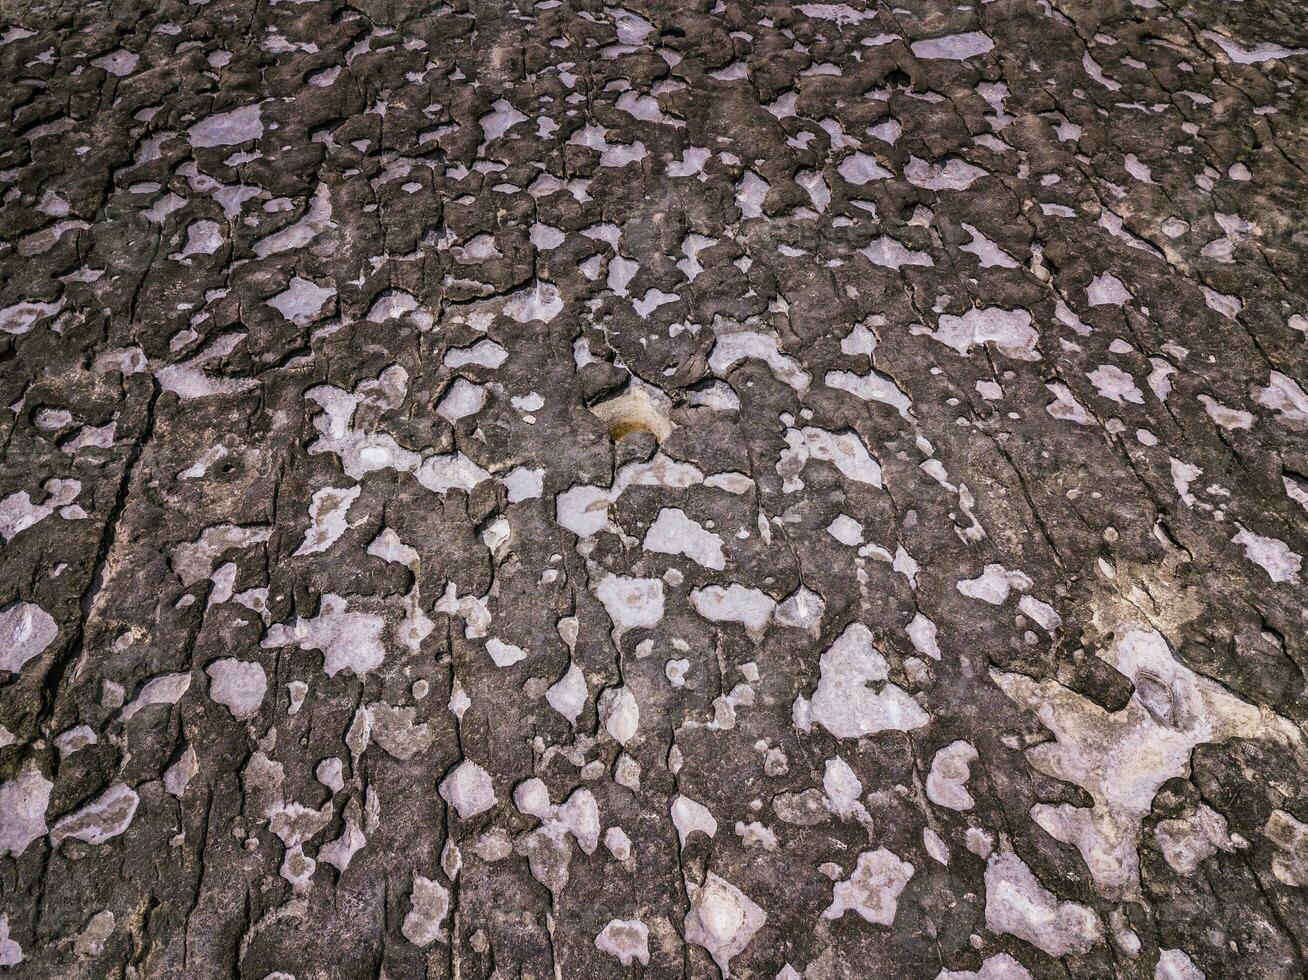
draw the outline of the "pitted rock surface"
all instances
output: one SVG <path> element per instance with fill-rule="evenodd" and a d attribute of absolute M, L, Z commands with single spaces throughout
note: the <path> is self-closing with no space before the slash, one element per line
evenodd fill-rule
<path fill-rule="evenodd" d="M 318 0 L 10 1 L 0 6 L 0 839 L 0 968 L 16 977 L 473 978 L 1296 978 L 1308 970 L 1308 567 L 1308 95 L 1308 11 L 1301 2 L 1167 0 L 832 3 Z"/>

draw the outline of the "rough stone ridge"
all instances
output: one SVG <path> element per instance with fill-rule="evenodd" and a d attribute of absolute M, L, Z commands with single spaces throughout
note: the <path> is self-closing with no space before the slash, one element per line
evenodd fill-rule
<path fill-rule="evenodd" d="M 930 0 L 819 2 L 516 0 L 6 0 L 0 11 L 0 975 L 37 978 L 751 978 L 759 980 L 1304 977 L 1308 963 L 1308 7 L 1298 0 Z"/>

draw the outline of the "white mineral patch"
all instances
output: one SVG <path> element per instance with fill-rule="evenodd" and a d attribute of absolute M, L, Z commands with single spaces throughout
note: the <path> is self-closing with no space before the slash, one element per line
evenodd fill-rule
<path fill-rule="evenodd" d="M 486 402 L 486 391 L 483 386 L 474 384 L 458 377 L 437 405 L 437 413 L 452 423 L 475 414 L 483 408 Z"/>
<path fill-rule="evenodd" d="M 709 481 L 698 468 L 672 459 L 657 451 L 649 462 L 628 464 L 620 469 L 610 489 L 585 485 L 573 486 L 557 496 L 556 503 L 556 514 L 559 524 L 580 537 L 590 537 L 606 527 L 608 523 L 608 509 L 630 486 L 656 486 L 671 489 L 682 489 L 700 483 L 708 485 Z M 729 492 L 733 492 L 732 487 L 722 486 Z"/>
<path fill-rule="evenodd" d="M 180 756 L 165 772 L 163 780 L 165 790 L 170 794 L 179 798 L 183 797 L 191 779 L 198 773 L 198 759 L 193 747 L 188 744 Z"/>
<path fill-rule="evenodd" d="M 346 807 L 342 832 L 336 839 L 325 844 L 318 850 L 317 859 L 331 865 L 343 874 L 349 867 L 355 854 L 366 845 L 367 839 L 360 825 L 359 807 L 356 800 L 351 800 Z"/>
<path fill-rule="evenodd" d="M 491 777 L 483 767 L 469 760 L 464 760 L 449 773 L 439 785 L 440 795 L 456 809 L 460 818 L 465 820 L 493 808 L 497 802 Z"/>
<path fill-rule="evenodd" d="M 1270 374 L 1268 385 L 1254 390 L 1254 401 L 1274 412 L 1280 422 L 1293 431 L 1300 432 L 1308 427 L 1308 395 L 1297 381 L 1273 369 Z"/>
<path fill-rule="evenodd" d="M 653 629 L 662 620 L 664 612 L 664 597 L 663 582 L 658 579 L 627 577 L 609 574 L 600 580 L 594 591 L 604 606 L 618 636 L 637 628 Z"/>
<path fill-rule="evenodd" d="M 595 939 L 596 948 L 618 959 L 624 968 L 629 967 L 635 962 L 648 967 L 650 957 L 648 946 L 649 931 L 642 921 L 611 919 Z"/>
<path fill-rule="evenodd" d="M 674 799 L 671 806 L 671 818 L 679 836 L 681 849 L 685 848 L 692 833 L 702 833 L 710 838 L 715 837 L 718 829 L 718 824 L 711 812 L 704 805 L 679 793 Z"/>
<path fill-rule="evenodd" d="M 848 515 L 840 514 L 829 524 L 826 530 L 834 539 L 849 547 L 855 547 L 863 541 L 863 526 Z"/>
<path fill-rule="evenodd" d="M 831 199 L 830 187 L 820 172 L 812 170 L 802 170 L 796 174 L 795 180 L 798 185 L 804 188 L 815 208 L 820 212 L 826 212 Z"/>
<path fill-rule="evenodd" d="M 1215 43 L 1222 49 L 1230 60 L 1237 64 L 1255 64 L 1300 55 L 1308 54 L 1308 48 L 1288 48 L 1273 42 L 1259 42 L 1250 47 L 1245 46 L 1226 36 L 1210 30 L 1201 31 L 1202 36 Z"/>
<path fill-rule="evenodd" d="M 141 711 L 150 706 L 163 704 L 172 705 L 176 704 L 189 688 L 191 681 L 191 675 L 188 671 L 162 675 L 152 678 L 143 685 L 135 699 L 124 708 L 120 716 L 123 722 L 129 721 Z"/>
<path fill-rule="evenodd" d="M 1154 970 L 1154 980 L 1206 980 L 1206 975 L 1198 968 L 1184 951 L 1177 949 L 1162 949 L 1159 954 L 1159 958 Z"/>
<path fill-rule="evenodd" d="M 1056 419 L 1071 421 L 1079 425 L 1095 425 L 1095 419 L 1076 398 L 1068 387 L 1060 381 L 1047 382 L 1045 386 L 1054 397 L 1054 400 L 1045 406 L 1045 411 Z"/>
<path fill-rule="evenodd" d="M 234 717 L 241 720 L 248 719 L 259 713 L 267 690 L 267 677 L 264 668 L 256 662 L 238 660 L 234 658 L 223 658 L 212 663 L 205 669 L 210 679 L 209 695 L 214 701 L 227 707 Z"/>
<path fill-rule="evenodd" d="M 762 204 L 771 186 L 757 174 L 751 170 L 746 170 L 737 185 L 736 190 L 736 203 L 745 219 L 763 217 Z"/>
<path fill-rule="evenodd" d="M 103 953 L 106 942 L 113 933 L 116 919 L 113 913 L 104 909 L 92 916 L 83 930 L 78 934 L 73 943 L 74 954 L 80 958 L 97 957 Z"/>
<path fill-rule="evenodd" d="M 840 756 L 826 760 L 824 768 L 823 787 L 828 808 L 841 819 L 856 818 L 870 827 L 871 818 L 861 799 L 863 787 L 854 770 Z"/>
<path fill-rule="evenodd" d="M 0 309 L 0 331 L 13 335 L 19 335 L 27 333 L 41 320 L 59 313 L 65 305 L 63 298 L 54 302 L 19 301 Z"/>
<path fill-rule="evenodd" d="M 323 670 L 331 677 L 343 670 L 349 670 L 359 677 L 380 666 L 384 658 L 385 648 L 380 638 L 386 622 L 380 615 L 349 611 L 347 598 L 325 592 L 321 599 L 318 615 L 309 619 L 298 617 L 290 624 L 275 624 L 269 628 L 261 644 L 264 649 L 294 644 L 302 649 L 316 649 L 322 651 L 324 658 Z"/>
<path fill-rule="evenodd" d="M 1029 761 L 1039 771 L 1082 787 L 1094 801 L 1092 808 L 1038 804 L 1031 815 L 1048 833 L 1080 850 L 1098 887 L 1110 895 L 1135 896 L 1139 890 L 1137 849 L 1141 825 L 1160 787 L 1169 779 L 1188 774 L 1191 752 L 1200 744 L 1255 737 L 1283 738 L 1283 727 L 1214 682 L 1191 671 L 1175 659 L 1162 635 L 1152 629 L 1126 628 L 1119 631 L 1119 641 L 1097 655 L 1133 683 L 1134 691 L 1126 706 L 1113 713 L 1053 681 L 1036 682 L 1025 676 L 994 671 L 991 675 L 1010 698 L 1035 712 L 1056 738 L 1026 751 Z"/>
<path fill-rule="evenodd" d="M 926 792 L 929 800 L 937 805 L 956 811 L 965 811 L 973 808 L 975 802 L 965 787 L 970 775 L 970 764 L 978 760 L 978 755 L 974 747 L 966 741 L 957 740 L 936 752 L 926 783 Z"/>
<path fill-rule="evenodd" d="M 931 163 L 910 155 L 910 160 L 904 169 L 904 177 L 913 185 L 933 191 L 950 190 L 966 190 L 979 178 L 985 176 L 987 172 L 959 158 L 951 158 L 943 163 Z"/>
<path fill-rule="evenodd" d="M 1000 565 L 991 563 L 986 565 L 981 575 L 969 580 L 960 580 L 957 584 L 957 590 L 963 595 L 994 605 L 1002 605 L 1008 598 L 1012 589 L 1025 590 L 1031 588 L 1032 584 L 1030 578 L 1020 571 L 1011 571 Z"/>
<path fill-rule="evenodd" d="M 847 3 L 808 3 L 797 5 L 797 9 L 807 17 L 820 20 L 829 20 L 841 25 L 854 24 L 861 21 L 875 19 L 877 12 L 870 10 L 858 9 Z"/>
<path fill-rule="evenodd" d="M 233 145 L 262 138 L 264 131 L 260 105 L 251 105 L 211 115 L 192 126 L 189 131 L 189 141 L 193 147 L 206 148 Z"/>
<path fill-rule="evenodd" d="M 1108 273 L 1104 273 L 1095 277 L 1087 287 L 1087 303 L 1091 306 L 1106 305 L 1123 306 L 1131 300 L 1132 296 L 1120 279 Z"/>
<path fill-rule="evenodd" d="M 205 371 L 206 366 L 222 360 L 232 353 L 245 337 L 244 333 L 234 332 L 219 336 L 202 351 L 188 360 L 155 369 L 154 374 L 162 389 L 174 394 L 182 401 L 246 392 L 258 386 L 259 382 L 253 378 L 212 376 Z"/>
<path fill-rule="evenodd" d="M 445 494 L 452 490 L 470 491 L 482 482 L 490 478 L 490 474 L 462 453 L 457 451 L 452 453 L 427 457 L 416 470 L 415 475 L 419 483 L 427 489 L 437 494 Z"/>
<path fill-rule="evenodd" d="M 1232 852 L 1234 848 L 1229 835 L 1226 818 L 1202 802 L 1191 815 L 1159 821 L 1155 828 L 1155 838 L 1168 864 L 1180 874 L 1192 874 L 1199 869 L 1203 862 L 1219 851 Z"/>
<path fill-rule="evenodd" d="M 477 120 L 483 131 L 483 138 L 487 143 L 502 136 L 516 124 L 527 121 L 528 117 L 514 108 L 512 104 L 505 99 L 501 98 L 492 105 L 491 111 L 482 116 Z"/>
<path fill-rule="evenodd" d="M 785 480 L 785 488 L 788 493 L 800 489 L 803 483 L 797 478 L 811 459 L 832 463 L 847 479 L 881 488 L 881 465 L 871 455 L 859 436 L 851 431 L 836 433 L 814 427 L 800 429 L 789 428 L 786 433 L 787 449 L 782 451 L 776 470 Z"/>
<path fill-rule="evenodd" d="M 962 316 L 946 314 L 939 317 L 938 328 L 932 335 L 937 341 L 956 350 L 961 354 L 967 354 L 976 346 L 992 343 L 1001 354 L 1018 360 L 1033 361 L 1041 359 L 1035 348 L 1040 336 L 1031 324 L 1030 314 L 1024 310 L 1008 310 L 998 307 L 984 307 L 970 310 Z"/>
<path fill-rule="evenodd" d="M 835 371 L 826 373 L 824 384 L 829 387 L 847 391 L 866 401 L 874 401 L 889 405 L 897 410 L 901 416 L 907 418 L 913 403 L 904 392 L 889 378 L 875 371 L 864 376 L 842 371 Z"/>
<path fill-rule="evenodd" d="M 1032 974 L 1008 953 L 999 953 L 988 957 L 983 961 L 980 969 L 976 971 L 962 971 L 942 970 L 934 980 L 1032 980 Z"/>
<path fill-rule="evenodd" d="M 382 291 L 373 302 L 366 315 L 366 319 L 370 322 L 380 324 L 396 320 L 417 309 L 419 305 L 417 299 L 408 291 L 391 289 Z"/>
<path fill-rule="evenodd" d="M 574 661 L 561 678 L 546 691 L 546 699 L 550 706 L 566 718 L 570 723 L 575 725 L 577 718 L 584 707 L 588 694 L 585 677 L 579 666 Z"/>
<path fill-rule="evenodd" d="M 61 760 L 90 745 L 97 744 L 99 740 L 94 730 L 88 725 L 79 725 L 66 730 L 58 735 L 54 740 L 55 747 L 59 750 Z"/>
<path fill-rule="evenodd" d="M 496 666 L 502 668 L 510 666 L 521 661 L 527 657 L 527 652 L 518 646 L 504 642 L 492 637 L 486 641 L 487 652 Z"/>
<path fill-rule="evenodd" d="M 325 552 L 349 529 L 348 515 L 350 508 L 363 489 L 357 485 L 349 488 L 326 487 L 314 492 L 309 509 L 310 525 L 301 544 L 294 554 L 300 556 Z"/>
<path fill-rule="evenodd" d="M 319 315 L 330 299 L 336 295 L 336 289 L 329 287 L 321 287 L 311 281 L 298 276 L 293 276 L 285 290 L 268 300 L 268 304 L 278 311 L 282 316 L 298 325 L 308 324 Z"/>
<path fill-rule="evenodd" d="M 523 466 L 519 466 L 510 471 L 503 479 L 507 492 L 507 499 L 511 503 L 540 498 L 543 494 L 543 484 L 544 468 L 531 468 Z"/>
<path fill-rule="evenodd" d="M 403 542 L 397 533 L 389 527 L 385 527 L 368 546 L 367 553 L 388 562 L 394 562 L 415 570 L 419 565 L 420 559 L 417 551 Z"/>
<path fill-rule="evenodd" d="M 45 834 L 47 830 L 45 818 L 53 785 L 36 768 L 25 768 L 10 780 L 0 784 L 0 857 L 6 856 L 21 857 L 31 843 Z"/>
<path fill-rule="evenodd" d="M 1201 394 L 1196 397 L 1204 406 L 1206 412 L 1214 423 L 1227 430 L 1246 430 L 1252 428 L 1255 420 L 1254 416 L 1250 413 L 1241 409 L 1234 409 L 1220 403 L 1207 395 Z"/>
<path fill-rule="evenodd" d="M 58 636 L 58 627 L 53 617 L 35 603 L 19 602 L 0 610 L 0 670 L 19 672 L 27 662 L 40 655 Z"/>
<path fill-rule="evenodd" d="M 708 951 L 725 977 L 730 977 L 730 960 L 744 950 L 767 919 L 767 913 L 734 885 L 710 871 L 702 888 L 689 883 L 687 887 L 691 897 L 691 906 L 683 925 L 686 941 L 702 946 Z"/>
<path fill-rule="evenodd" d="M 212 255 L 224 244 L 223 228 L 216 222 L 207 220 L 199 220 L 187 227 L 187 240 L 181 251 L 169 257 L 187 264 L 186 260 L 195 255 Z"/>
<path fill-rule="evenodd" d="M 767 364 L 775 377 L 801 394 L 808 390 L 811 380 L 809 374 L 802 369 L 798 361 L 782 353 L 775 337 L 751 331 L 740 331 L 719 334 L 709 359 L 709 368 L 719 377 L 725 377 L 733 366 L 743 360 L 750 358 L 761 360 Z"/>
<path fill-rule="evenodd" d="M 862 186 L 870 182 L 892 178 L 894 174 L 880 165 L 874 157 L 861 152 L 856 152 L 845 158 L 837 169 L 842 179 L 855 186 Z"/>
<path fill-rule="evenodd" d="M 1023 595 L 1018 603 L 1019 610 L 1047 632 L 1053 635 L 1062 622 L 1062 618 L 1053 607 L 1031 595 Z"/>
<path fill-rule="evenodd" d="M 332 226 L 332 206 L 329 189 L 325 183 L 319 183 L 310 197 L 305 215 L 296 222 L 271 234 L 255 243 L 254 250 L 259 259 L 306 246 L 320 234 Z"/>
<path fill-rule="evenodd" d="M 822 617 L 825 611 L 825 602 L 819 594 L 802 585 L 798 589 L 777 606 L 773 615 L 773 620 L 778 626 L 795 628 L 805 630 L 815 635 L 820 629 Z"/>
<path fill-rule="evenodd" d="M 539 282 L 512 295 L 504 304 L 504 313 L 519 323 L 527 323 L 536 319 L 548 324 L 564 309 L 564 302 L 558 288 L 549 283 Z"/>
<path fill-rule="evenodd" d="M 434 607 L 435 612 L 463 618 L 465 623 L 464 635 L 465 639 L 481 639 L 487 635 L 491 624 L 491 618 L 486 597 L 467 595 L 458 597 L 456 584 L 452 581 L 447 584 L 446 591 Z"/>
<path fill-rule="evenodd" d="M 810 701 L 809 716 L 838 738 L 856 738 L 884 731 L 909 731 L 926 725 L 930 717 L 907 692 L 893 683 L 887 683 L 888 665 L 884 657 L 876 648 L 870 630 L 861 623 L 851 623 L 821 658 L 819 684 Z"/>
<path fill-rule="evenodd" d="M 1277 850 L 1272 861 L 1273 873 L 1279 881 L 1290 887 L 1303 888 L 1308 887 L 1308 824 L 1298 821 L 1292 814 L 1280 809 L 1272 810 L 1264 829 L 1264 833 Z"/>
<path fill-rule="evenodd" d="M 65 518 L 68 513 L 66 509 L 80 494 L 82 485 L 77 479 L 51 479 L 42 484 L 48 498 L 40 504 L 34 504 L 28 491 L 16 491 L 0 501 L 0 537 L 9 542 L 21 532 L 45 520 L 57 511 Z"/>
<path fill-rule="evenodd" d="M 719 535 L 709 531 L 678 508 L 663 508 L 647 532 L 643 545 L 646 550 L 667 554 L 680 554 L 707 568 L 719 570 L 725 568 L 725 560 L 722 552 L 723 540 Z"/>
<path fill-rule="evenodd" d="M 435 941 L 447 942 L 444 924 L 449 910 L 449 895 L 447 889 L 437 881 L 415 874 L 410 895 L 410 907 L 401 926 L 401 933 L 409 942 L 424 948 Z"/>
<path fill-rule="evenodd" d="M 1100 396 L 1118 404 L 1129 403 L 1140 405 L 1144 404 L 1143 394 L 1136 385 L 1131 375 L 1113 365 L 1100 365 L 1086 376 L 1094 384 Z"/>
<path fill-rule="evenodd" d="M 825 919 L 839 919 L 848 911 L 854 911 L 868 922 L 885 926 L 893 925 L 897 911 L 899 897 L 914 873 L 914 866 L 883 847 L 860 854 L 855 868 L 848 879 L 835 883 L 831 905 L 822 913 Z"/>
<path fill-rule="evenodd" d="M 702 617 L 717 622 L 733 622 L 741 624 L 753 636 L 761 635 L 766 628 L 776 607 L 776 602 L 760 590 L 733 583 L 725 587 L 713 586 L 693 590 L 690 595 L 691 604 Z"/>
<path fill-rule="evenodd" d="M 607 733 L 619 743 L 625 746 L 637 734 L 639 723 L 639 708 L 635 697 L 626 686 L 604 690 L 599 703 L 599 715 Z"/>
<path fill-rule="evenodd" d="M 462 348 L 454 348 L 448 351 L 443 360 L 444 366 L 454 369 L 471 365 L 492 369 L 499 368 L 508 357 L 508 350 L 490 339 L 483 339 L 468 347 Z"/>
<path fill-rule="evenodd" d="M 897 270 L 906 265 L 929 267 L 935 265 L 930 253 L 908 249 L 897 240 L 888 236 L 880 236 L 861 249 L 860 253 L 873 264 L 881 267 Z"/>
<path fill-rule="evenodd" d="M 118 77 L 126 77 L 134 72 L 139 62 L 139 56 L 135 53 L 121 48 L 92 60 L 91 65 L 104 69 L 108 74 Z"/>
<path fill-rule="evenodd" d="M 1021 858 L 1010 851 L 992 855 L 988 862 L 985 877 L 986 896 L 985 913 L 986 927 L 996 933 L 1013 935 L 1056 957 L 1085 953 L 1103 941 L 1103 925 L 1091 909 L 1073 902 L 1060 902 L 1055 894 L 1044 887 Z"/>
<path fill-rule="evenodd" d="M 96 846 L 124 833 L 131 824 L 139 803 L 139 795 L 122 782 L 113 784 L 94 800 L 75 812 L 60 819 L 49 831 L 52 847 L 71 837 Z"/>
<path fill-rule="evenodd" d="M 918 611 L 906 628 L 906 632 L 916 651 L 937 661 L 941 660 L 941 653 L 937 639 L 937 628 L 935 623 Z"/>
<path fill-rule="evenodd" d="M 1263 569 L 1272 582 L 1298 584 L 1302 557 L 1290 549 L 1286 543 L 1276 538 L 1262 536 L 1252 532 L 1237 523 L 1238 533 L 1231 539 L 1233 543 L 1243 546 L 1246 558 Z"/>
<path fill-rule="evenodd" d="M 989 52 L 995 46 L 988 35 L 980 32 L 969 32 L 915 41 L 910 46 L 914 55 L 921 59 L 963 60 Z"/>
<path fill-rule="evenodd" d="M 1019 263 L 973 225 L 963 222 L 961 227 L 971 235 L 972 239 L 970 243 L 960 246 L 961 251 L 968 252 L 976 256 L 981 268 L 1017 268 Z"/>
<path fill-rule="evenodd" d="M 949 866 L 951 855 L 949 847 L 935 830 L 928 826 L 923 828 L 923 846 L 929 856 L 938 863 L 945 866 Z"/>
<path fill-rule="evenodd" d="M 16 941 L 10 938 L 10 927 L 7 914 L 0 914 L 0 968 L 11 968 L 22 963 L 25 957 L 21 945 Z"/>

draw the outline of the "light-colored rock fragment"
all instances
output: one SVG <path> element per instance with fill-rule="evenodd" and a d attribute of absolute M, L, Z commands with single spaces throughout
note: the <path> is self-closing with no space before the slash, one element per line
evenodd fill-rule
<path fill-rule="evenodd" d="M 848 879 L 836 882 L 831 903 L 823 913 L 824 918 L 839 919 L 848 911 L 854 911 L 867 922 L 887 926 L 893 925 L 897 911 L 899 897 L 914 873 L 913 865 L 902 860 L 892 852 L 883 847 L 860 854 L 856 867 Z"/>
<path fill-rule="evenodd" d="M 45 817 L 53 784 L 34 768 L 25 768 L 10 780 L 0 784 L 0 857 L 6 856 L 21 857 L 31 843 L 47 833 Z"/>
<path fill-rule="evenodd" d="M 449 894 L 446 888 L 437 881 L 415 874 L 410 895 L 410 908 L 401 926 L 402 935 L 411 943 L 424 948 L 436 940 L 443 943 L 447 941 L 444 923 L 449 910 Z"/>
<path fill-rule="evenodd" d="M 909 731 L 926 725 L 930 718 L 911 696 L 899 686 L 888 682 L 888 663 L 876 647 L 870 631 L 862 623 L 852 623 L 821 657 L 819 684 L 811 699 L 809 710 L 811 718 L 838 738 L 856 738 L 884 731 Z"/>
<path fill-rule="evenodd" d="M 678 508 L 663 508 L 647 532 L 642 546 L 647 550 L 667 554 L 681 554 L 706 568 L 720 570 L 726 566 L 722 551 L 723 541 L 719 535 L 709 531 Z"/>
<path fill-rule="evenodd" d="M 0 670 L 19 672 L 27 662 L 40 655 L 58 636 L 58 627 L 52 616 L 35 603 L 19 602 L 0 610 Z"/>
<path fill-rule="evenodd" d="M 679 793 L 671 804 L 671 817 L 675 826 L 683 849 L 692 833 L 702 833 L 711 838 L 717 834 L 718 824 L 712 813 L 703 804 Z"/>
<path fill-rule="evenodd" d="M 343 488 L 325 487 L 314 492 L 309 508 L 310 524 L 300 545 L 294 554 L 300 556 L 322 553 L 328 550 L 349 528 L 348 516 L 350 508 L 359 495 L 362 488 L 357 486 Z"/>
<path fill-rule="evenodd" d="M 602 579 L 595 588 L 596 596 L 600 599 L 613 624 L 615 634 L 619 636 L 632 629 L 640 628 L 651 629 L 662 620 L 664 609 L 664 597 L 663 582 L 659 579 L 627 577 L 609 574 Z"/>
<path fill-rule="evenodd" d="M 206 672 L 210 678 L 209 696 L 216 702 L 225 706 L 236 719 L 243 720 L 254 717 L 260 711 L 267 689 L 267 677 L 264 668 L 257 662 L 238 660 L 234 658 L 223 658 L 208 665 Z"/>
<path fill-rule="evenodd" d="M 986 927 L 996 933 L 1013 935 L 1055 957 L 1086 953 L 1104 940 L 1103 925 L 1091 909 L 1073 902 L 1060 902 L 1056 895 L 1043 886 L 1030 869 L 1016 854 L 1008 851 L 990 856 L 985 876 L 986 897 L 985 914 Z"/>
<path fill-rule="evenodd" d="M 595 945 L 599 950 L 617 958 L 625 969 L 637 961 L 643 966 L 649 966 L 649 952 L 648 945 L 649 931 L 642 921 L 611 919 L 595 939 Z"/>
<path fill-rule="evenodd" d="M 139 795 L 126 784 L 120 782 L 113 784 L 94 800 L 78 810 L 60 819 L 50 830 L 51 843 L 55 846 L 67 838 L 74 838 L 97 846 L 124 833 L 132 822 L 139 803 Z"/>
<path fill-rule="evenodd" d="M 976 804 L 966 788 L 966 784 L 970 776 L 970 765 L 979 758 L 974 747 L 966 741 L 957 740 L 938 751 L 933 759 L 932 766 L 926 782 L 927 797 L 937 805 L 958 811 L 968 811 Z"/>
<path fill-rule="evenodd" d="M 1298 821 L 1292 814 L 1276 808 L 1271 814 L 1264 828 L 1265 834 L 1277 850 L 1272 862 L 1273 872 L 1279 881 L 1288 886 L 1301 888 L 1308 887 L 1308 824 Z"/>
<path fill-rule="evenodd" d="M 734 885 L 709 871 L 703 886 L 687 885 L 692 901 L 684 923 L 684 934 L 687 941 L 703 947 L 708 951 L 725 977 L 730 977 L 730 960 L 742 952 L 765 923 L 768 914 Z"/>
<path fill-rule="evenodd" d="M 491 777 L 483 767 L 469 760 L 464 760 L 449 773 L 440 784 L 440 795 L 456 809 L 460 818 L 465 820 L 493 808 L 497 802 Z"/>

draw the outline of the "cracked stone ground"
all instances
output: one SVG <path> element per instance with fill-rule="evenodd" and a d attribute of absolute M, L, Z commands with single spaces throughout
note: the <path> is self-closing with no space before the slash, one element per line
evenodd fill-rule
<path fill-rule="evenodd" d="M 0 19 L 0 964 L 18 978 L 468 978 L 1301 978 L 1308 967 L 1308 568 L 1308 261 L 1308 12 L 1300 2 L 1191 0 L 844 3 L 298 0 L 4 1 Z"/>

